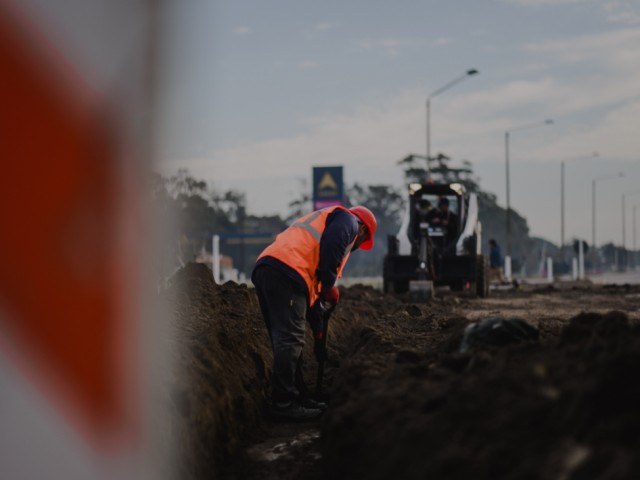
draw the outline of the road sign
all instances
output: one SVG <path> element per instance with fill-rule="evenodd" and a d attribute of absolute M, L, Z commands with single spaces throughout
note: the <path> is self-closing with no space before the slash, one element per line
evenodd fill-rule
<path fill-rule="evenodd" d="M 324 166 L 322 167 L 313 167 L 313 206 L 314 210 L 335 205 L 342 205 L 344 202 L 343 166 Z"/>

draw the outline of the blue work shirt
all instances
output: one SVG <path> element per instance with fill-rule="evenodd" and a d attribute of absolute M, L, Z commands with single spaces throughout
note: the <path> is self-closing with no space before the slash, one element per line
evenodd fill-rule
<path fill-rule="evenodd" d="M 490 249 L 490 253 L 489 257 L 490 261 L 490 266 L 493 268 L 498 268 L 503 266 L 503 261 L 500 248 L 497 244 L 495 247 L 491 247 Z"/>
<path fill-rule="evenodd" d="M 355 216 L 346 210 L 337 209 L 327 216 L 325 229 L 320 240 L 320 256 L 317 274 L 322 286 L 323 293 L 329 290 L 336 284 L 338 269 L 358 233 L 358 222 Z M 261 265 L 269 265 L 283 272 L 297 285 L 306 291 L 307 287 L 305 281 L 299 273 L 281 261 L 271 256 L 267 256 L 258 260 L 256 268 Z"/>

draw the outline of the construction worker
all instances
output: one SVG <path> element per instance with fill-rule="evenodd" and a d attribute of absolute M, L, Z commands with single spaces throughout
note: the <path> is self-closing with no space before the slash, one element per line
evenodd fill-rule
<path fill-rule="evenodd" d="M 438 200 L 438 209 L 431 209 L 426 216 L 426 221 L 432 225 L 441 227 L 445 230 L 446 234 L 447 243 L 451 242 L 456 239 L 457 231 L 457 226 L 458 218 L 449 208 L 449 202 L 448 198 L 443 196 Z"/>
<path fill-rule="evenodd" d="M 301 420 L 314 418 L 322 414 L 327 404 L 311 399 L 303 378 L 302 359 L 305 331 L 305 319 L 309 321 L 314 337 L 314 352 L 318 361 L 326 360 L 326 347 L 322 340 L 324 335 L 322 319 L 327 315 L 327 309 L 339 302 L 340 295 L 335 283 L 340 276 L 350 253 L 357 249 L 371 250 L 377 225 L 375 217 L 367 207 L 358 206 L 348 209 L 341 206 L 334 206 L 310 213 L 296 220 L 284 231 L 259 256 L 252 274 L 263 317 L 270 335 L 273 353 L 272 396 L 272 415 L 279 420 Z"/>
<path fill-rule="evenodd" d="M 427 215 L 426 219 L 430 224 L 446 227 L 455 226 L 457 221 L 457 217 L 449 208 L 449 202 L 448 198 L 444 197 L 440 197 L 437 209 L 431 209 Z"/>

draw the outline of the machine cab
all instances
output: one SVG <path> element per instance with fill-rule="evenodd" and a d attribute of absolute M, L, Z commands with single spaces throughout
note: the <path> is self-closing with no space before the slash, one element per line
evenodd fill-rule
<path fill-rule="evenodd" d="M 481 224 L 478 218 L 478 199 L 476 193 L 468 193 L 462 184 L 457 183 L 443 184 L 421 183 L 411 183 L 409 187 L 409 200 L 398 235 L 388 235 L 388 250 L 383 267 L 383 288 L 385 292 L 402 293 L 409 291 L 421 291 L 424 285 L 447 286 L 456 291 L 468 288 L 483 297 L 488 296 L 488 259 L 481 254 Z M 425 288 L 433 293 L 433 289 Z"/>
<path fill-rule="evenodd" d="M 464 187 L 458 184 L 448 185 L 412 184 L 408 187 L 410 191 L 409 202 L 409 214 L 407 232 L 411 245 L 411 250 L 414 255 L 420 238 L 426 234 L 438 249 L 442 251 L 448 248 L 454 248 L 455 241 L 463 226 L 465 214 Z"/>
<path fill-rule="evenodd" d="M 461 197 L 453 192 L 444 192 L 435 193 L 421 188 L 411 198 L 413 213 L 409 227 L 412 245 L 416 243 L 421 234 L 428 233 L 431 239 L 440 243 L 442 247 L 455 240 L 461 226 L 461 218 L 460 213 L 463 201 Z"/>

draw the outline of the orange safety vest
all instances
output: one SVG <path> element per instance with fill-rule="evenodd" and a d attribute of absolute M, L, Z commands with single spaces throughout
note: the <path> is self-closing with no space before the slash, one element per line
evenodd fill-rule
<path fill-rule="evenodd" d="M 277 236 L 275 241 L 261 253 L 258 259 L 268 256 L 275 258 L 284 263 L 300 274 L 307 286 L 309 293 L 309 299 L 311 306 L 318 299 L 322 286 L 317 274 L 320 258 L 320 241 L 326 226 L 327 216 L 337 209 L 349 210 L 340 206 L 334 206 L 312 212 L 299 218 L 289 227 Z M 338 278 L 342 277 L 342 271 L 349 257 L 355 238 L 347 248 L 337 272 Z"/>

